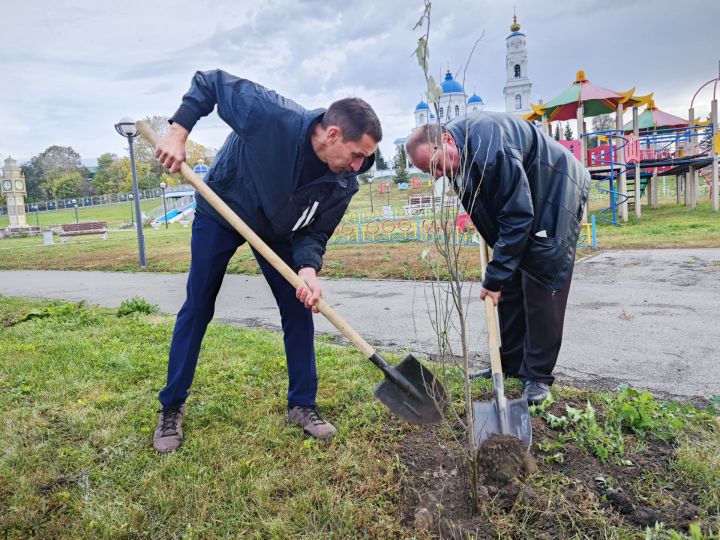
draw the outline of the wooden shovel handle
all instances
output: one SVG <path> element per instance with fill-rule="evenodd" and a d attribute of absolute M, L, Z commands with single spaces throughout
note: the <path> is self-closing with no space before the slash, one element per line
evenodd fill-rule
<path fill-rule="evenodd" d="M 502 373 L 502 367 L 500 353 L 500 343 L 498 333 L 498 327 L 496 319 L 496 308 L 493 300 L 489 295 L 485 297 L 485 307 L 488 331 L 488 340 L 491 364 L 491 369 L 493 374 L 498 374 Z M 481 272 L 484 279 L 488 263 L 488 246 L 484 238 L 480 237 L 480 248 Z"/>
<path fill-rule="evenodd" d="M 256 250 L 295 288 L 305 287 L 306 283 L 222 200 L 184 161 L 181 165 L 180 173 L 215 210 Z M 327 319 L 368 358 L 373 356 L 375 349 L 360 336 L 355 330 L 326 303 L 321 298 L 315 305 L 320 313 Z M 139 120 L 136 125 L 139 132 L 156 148 L 159 138 L 149 125 Z"/>

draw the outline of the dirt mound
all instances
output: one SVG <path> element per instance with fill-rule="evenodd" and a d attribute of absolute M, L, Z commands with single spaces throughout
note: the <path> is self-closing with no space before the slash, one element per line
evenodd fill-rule
<path fill-rule="evenodd" d="M 709 523 L 700 508 L 699 495 L 672 472 L 673 446 L 660 440 L 646 439 L 632 455 L 632 464 L 609 460 L 605 463 L 574 445 L 564 444 L 558 438 L 558 432 L 549 428 L 540 418 L 532 417 L 534 442 L 531 451 L 538 463 L 527 453 L 521 441 L 512 437 L 496 435 L 486 441 L 476 455 L 479 485 L 476 506 L 472 504 L 469 461 L 463 459 L 464 432 L 458 423 L 455 433 L 441 435 L 439 429 L 429 426 L 417 426 L 411 429 L 402 443 L 399 456 L 405 471 L 401 479 L 401 505 L 403 523 L 417 531 L 419 538 L 528 538 L 611 537 L 638 534 L 659 521 L 678 531 L 688 531 L 689 524 L 700 522 L 706 531 Z M 540 449 L 562 445 L 564 460 L 546 459 L 548 453 Z"/>
<path fill-rule="evenodd" d="M 534 460 L 525 447 L 522 441 L 515 437 L 509 435 L 493 434 L 477 448 L 476 459 L 479 475 L 483 480 L 482 484 L 506 485 L 516 479 L 522 478 L 527 474 L 532 474 L 538 469 Z"/>

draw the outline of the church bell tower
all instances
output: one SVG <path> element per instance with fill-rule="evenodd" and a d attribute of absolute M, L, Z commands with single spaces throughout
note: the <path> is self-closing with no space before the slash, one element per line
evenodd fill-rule
<path fill-rule="evenodd" d="M 532 84 L 528 76 L 527 65 L 527 46 L 525 33 L 520 32 L 520 25 L 517 21 L 517 17 L 514 13 L 513 22 L 510 28 L 511 32 L 506 39 L 506 64 L 507 80 L 504 91 L 506 106 L 506 112 L 520 114 L 530 113 L 530 96 Z"/>

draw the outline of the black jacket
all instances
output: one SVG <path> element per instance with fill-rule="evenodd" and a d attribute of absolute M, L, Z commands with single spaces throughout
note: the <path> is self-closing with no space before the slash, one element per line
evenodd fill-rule
<path fill-rule="evenodd" d="M 559 291 L 565 283 L 573 264 L 583 211 L 590 187 L 590 173 L 561 145 L 521 118 L 509 114 L 484 112 L 451 121 L 446 126 L 461 152 L 461 169 L 453 182 L 475 226 L 494 250 L 483 283 L 484 288 L 494 291 L 501 290 L 518 268 L 546 287 Z"/>
<path fill-rule="evenodd" d="M 190 130 L 200 118 L 211 113 L 216 105 L 219 115 L 233 130 L 216 156 L 205 178 L 206 183 L 266 242 L 291 241 L 295 269 L 309 265 L 320 271 L 327 241 L 342 218 L 352 197 L 358 190 L 357 174 L 367 171 L 374 162 L 374 156 L 367 158 L 358 173 L 328 173 L 324 176 L 298 188 L 303 165 L 303 151 L 310 126 L 324 115 L 325 109 L 309 110 L 251 81 L 239 78 L 219 70 L 195 73 L 190 89 L 183 97 L 182 104 L 171 120 Z M 231 227 L 202 197 L 197 196 L 197 208 L 226 226 Z"/>

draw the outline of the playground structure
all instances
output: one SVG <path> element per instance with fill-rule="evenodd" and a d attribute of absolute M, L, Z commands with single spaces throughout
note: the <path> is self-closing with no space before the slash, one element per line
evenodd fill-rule
<path fill-rule="evenodd" d="M 150 212 L 144 217 L 150 221 L 152 227 L 159 227 L 163 224 L 167 225 L 168 223 L 181 222 L 185 225 L 193 218 L 196 206 L 195 189 L 190 185 L 184 184 L 177 188 L 165 191 L 163 184 L 163 204 Z M 210 169 L 201 158 L 193 168 L 193 172 L 199 176 L 202 181 Z"/>
<path fill-rule="evenodd" d="M 154 226 L 158 226 L 166 222 L 169 223 L 192 219 L 196 206 L 195 195 L 195 190 L 186 186 L 185 190 L 172 191 L 165 193 L 165 204 L 154 209 L 145 215 L 145 219 L 149 219 L 150 223 Z"/>
<path fill-rule="evenodd" d="M 641 218 L 642 194 L 647 193 L 649 206 L 657 207 L 658 176 L 677 176 L 677 204 L 683 203 L 692 209 L 696 208 L 699 194 L 698 181 L 701 175 L 709 190 L 713 211 L 718 211 L 718 154 L 720 150 L 716 89 L 720 77 L 712 79 L 700 87 L 691 101 L 687 120 L 665 113 L 656 108 L 651 94 L 635 97 L 634 88 L 626 92 L 617 92 L 591 84 L 581 69 L 570 88 L 549 102 L 532 106 L 533 111 L 524 117 L 530 121 L 541 121 L 543 131 L 552 137 L 552 121 L 577 120 L 578 139 L 573 141 L 559 141 L 590 171 L 598 192 L 608 195 L 609 205 L 595 214 L 596 219 L 617 225 L 628 220 L 629 205 L 633 204 L 636 218 Z M 695 118 L 694 100 L 703 88 L 714 83 L 709 119 L 701 122 Z M 586 118 L 609 113 L 615 113 L 615 129 L 588 133 L 585 122 Z M 623 116 L 628 107 L 632 109 L 632 122 L 624 124 Z M 592 137 L 604 143 L 595 148 L 587 148 Z M 641 115 L 638 109 L 643 105 L 647 108 Z M 586 208 L 583 222 L 588 221 Z"/>

